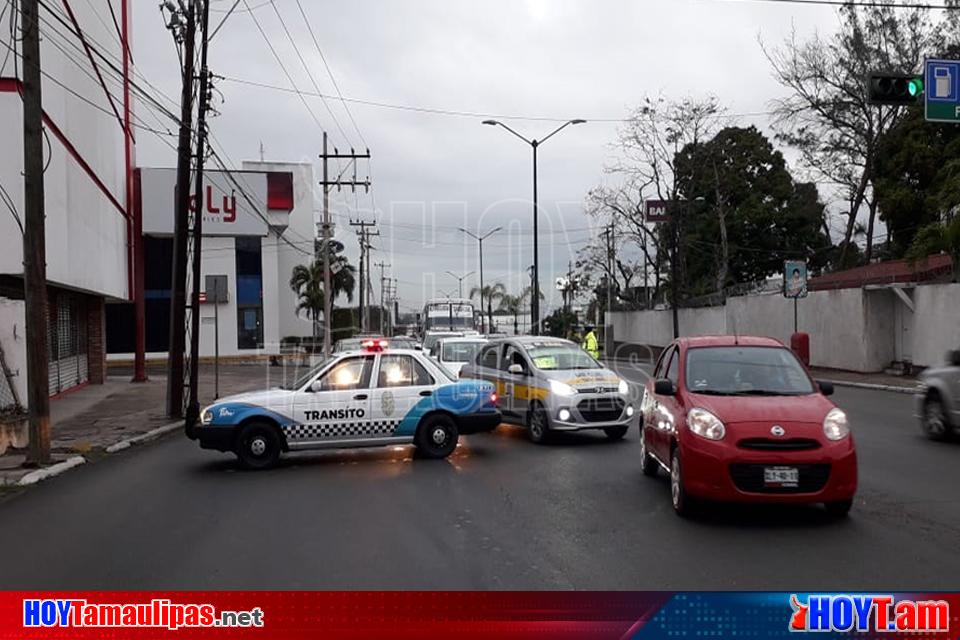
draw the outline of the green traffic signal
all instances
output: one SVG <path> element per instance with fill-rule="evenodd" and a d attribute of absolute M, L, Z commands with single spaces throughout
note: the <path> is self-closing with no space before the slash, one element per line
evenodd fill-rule
<path fill-rule="evenodd" d="M 882 105 L 903 106 L 917 103 L 924 91 L 923 77 L 910 74 L 888 73 L 882 72 L 871 72 L 867 79 L 867 89 L 868 103 Z"/>
<path fill-rule="evenodd" d="M 917 97 L 923 94 L 924 90 L 924 83 L 922 77 L 915 77 L 909 81 L 908 86 L 908 90 L 909 94 L 913 97 Z"/>

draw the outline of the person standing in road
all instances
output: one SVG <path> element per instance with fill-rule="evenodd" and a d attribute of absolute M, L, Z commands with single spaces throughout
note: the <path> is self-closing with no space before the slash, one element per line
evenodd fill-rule
<path fill-rule="evenodd" d="M 598 340 L 592 325 L 588 325 L 585 327 L 586 333 L 581 344 L 582 348 L 591 356 L 596 359 L 599 359 L 600 354 Z"/>

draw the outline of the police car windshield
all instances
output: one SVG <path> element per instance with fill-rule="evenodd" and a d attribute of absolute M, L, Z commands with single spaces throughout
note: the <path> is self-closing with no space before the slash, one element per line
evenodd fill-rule
<path fill-rule="evenodd" d="M 543 343 L 526 346 L 526 351 L 536 368 L 542 370 L 565 370 L 588 369 L 598 369 L 603 367 L 579 347 L 564 343 Z"/>
<path fill-rule="evenodd" d="M 442 351 L 441 360 L 444 362 L 473 362 L 480 347 L 486 343 L 484 341 L 464 342 L 457 341 L 455 342 L 444 342 L 442 346 Z"/>
<path fill-rule="evenodd" d="M 778 347 L 704 347 L 692 348 L 688 351 L 686 369 L 686 385 L 691 392 L 709 395 L 762 395 L 775 396 L 812 394 L 814 389 L 809 377 L 791 351 Z"/>
<path fill-rule="evenodd" d="M 318 374 L 333 358 L 325 359 L 324 360 L 290 383 L 282 385 L 281 388 L 287 390 L 297 390 L 303 387 L 310 379 Z"/>

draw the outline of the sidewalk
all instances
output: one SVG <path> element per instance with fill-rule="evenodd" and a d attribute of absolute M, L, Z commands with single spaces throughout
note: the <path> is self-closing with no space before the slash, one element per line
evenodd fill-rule
<path fill-rule="evenodd" d="M 163 369 L 148 369 L 149 381 L 142 383 L 132 383 L 130 373 L 124 369 L 112 369 L 105 384 L 87 386 L 51 400 L 52 446 L 53 463 L 63 463 L 80 457 L 84 461 L 92 461 L 112 451 L 114 445 L 151 436 L 178 429 L 183 422 L 172 423 L 165 415 L 166 381 Z M 284 369 L 261 363 L 250 365 L 226 365 L 220 367 L 220 396 L 282 384 Z M 5 455 L 0 455 L 0 486 L 16 484 L 35 470 L 23 468 L 25 450 L 8 448 Z M 202 365 L 200 371 L 200 405 L 211 403 L 214 398 L 214 371 L 212 366 Z M 291 368 L 286 375 L 297 375 Z"/>
<path fill-rule="evenodd" d="M 860 373 L 833 369 L 819 368 L 812 368 L 811 372 L 815 378 L 831 382 L 838 386 L 845 386 L 905 393 L 914 393 L 918 385 L 917 379 L 912 376 L 899 376 L 882 373 Z"/>

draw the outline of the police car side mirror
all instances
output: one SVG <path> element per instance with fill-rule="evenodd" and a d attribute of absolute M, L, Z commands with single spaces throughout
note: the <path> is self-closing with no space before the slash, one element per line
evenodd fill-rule
<path fill-rule="evenodd" d="M 656 395 L 667 396 L 672 396 L 676 395 L 676 390 L 672 381 L 668 379 L 664 378 L 662 379 L 657 379 L 654 384 L 654 392 Z"/>
<path fill-rule="evenodd" d="M 311 385 L 309 389 L 312 392 L 318 392 L 323 391 L 323 383 L 319 380 L 315 380 Z"/>
<path fill-rule="evenodd" d="M 947 362 L 952 366 L 956 367 L 960 367 L 960 350 L 954 350 L 947 353 Z"/>
<path fill-rule="evenodd" d="M 512 374 L 519 375 L 524 375 L 525 373 L 524 369 L 523 369 L 522 365 L 516 363 L 509 365 L 507 372 Z"/>

